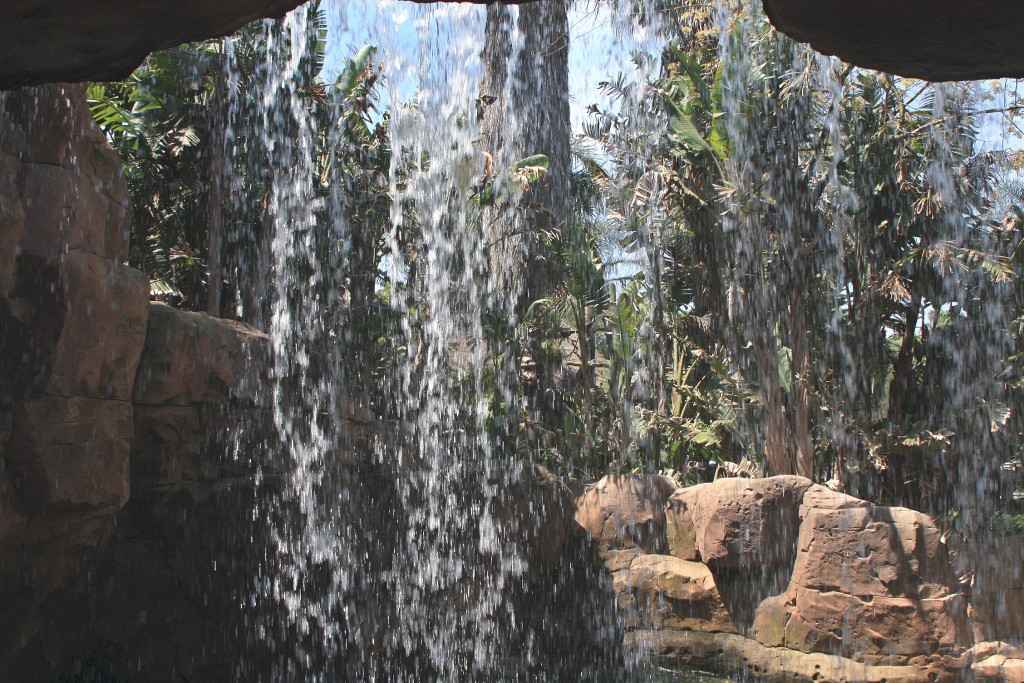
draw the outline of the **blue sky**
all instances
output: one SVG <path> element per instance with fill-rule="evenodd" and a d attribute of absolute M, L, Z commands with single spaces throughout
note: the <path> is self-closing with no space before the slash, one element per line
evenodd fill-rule
<path fill-rule="evenodd" d="M 398 0 L 330 0 L 324 3 L 329 23 L 328 51 L 324 76 L 333 76 L 343 62 L 364 45 L 373 44 L 380 48 L 379 57 L 385 61 L 384 75 L 390 80 L 389 91 L 398 98 L 409 98 L 415 93 L 425 72 L 445 69 L 462 73 L 472 78 L 480 73 L 479 54 L 482 47 L 486 6 L 469 4 L 419 4 Z M 570 98 L 573 129 L 578 132 L 588 105 L 599 102 L 598 84 L 622 72 L 633 72 L 629 54 L 647 39 L 641 30 L 621 20 L 617 29 L 615 17 L 605 3 L 580 2 L 570 12 Z"/>

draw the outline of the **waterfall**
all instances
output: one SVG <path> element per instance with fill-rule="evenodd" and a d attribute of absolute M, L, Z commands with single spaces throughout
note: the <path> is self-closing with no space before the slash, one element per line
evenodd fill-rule
<path fill-rule="evenodd" d="M 974 510 L 973 498 L 992 500 L 999 462 L 977 455 L 999 441 L 987 418 L 1007 400 L 996 376 L 1010 349 L 1005 292 L 986 280 L 977 226 L 968 225 L 970 180 L 957 177 L 967 156 L 960 117 L 972 92 L 959 86 L 935 86 L 928 165 L 919 187 L 941 209 L 920 219 L 930 229 L 906 239 L 906 256 L 882 266 L 857 241 L 888 226 L 869 207 L 888 177 L 873 161 L 856 166 L 857 112 L 844 107 L 856 86 L 867 100 L 871 77 L 851 85 L 851 70 L 771 31 L 759 8 L 722 1 L 696 27 L 661 24 L 659 4 L 640 7 L 616 29 L 618 58 L 633 47 L 632 66 L 601 64 L 628 75 L 600 86 L 605 98 L 587 135 L 609 173 L 596 207 L 580 211 L 573 172 L 589 166 L 571 155 L 571 123 L 586 119 L 579 100 L 569 103 L 572 29 L 588 15 L 548 2 L 520 7 L 383 3 L 349 7 L 339 2 L 301 9 L 256 30 L 256 55 L 230 50 L 232 98 L 224 152 L 236 169 L 235 215 L 250 219 L 233 255 L 239 317 L 267 327 L 273 343 L 271 379 L 266 389 L 274 424 L 256 517 L 266 520 L 270 541 L 249 601 L 258 639 L 271 644 L 274 680 L 542 680 L 553 645 L 528 608 L 534 537 L 556 505 L 547 500 L 519 511 L 513 499 L 530 486 L 540 461 L 574 470 L 688 474 L 713 443 L 718 461 L 845 484 L 860 497 L 898 498 L 893 452 L 924 433 L 958 481 L 943 480 L 932 463 L 922 466 L 944 492 L 907 498 L 939 515 L 954 507 Z M 638 292 L 635 328 L 606 343 L 630 346 L 608 362 L 609 408 L 593 405 L 599 352 L 584 339 L 627 292 L 611 278 L 571 292 L 548 262 L 592 249 L 581 269 L 599 272 L 614 255 L 599 239 L 626 243 L 618 272 Z M 879 385 L 906 369 L 880 363 L 895 344 L 929 325 L 947 373 L 925 367 L 921 387 L 943 388 L 942 402 L 928 418 L 902 413 L 903 385 L 888 388 L 888 425 L 880 414 Z M 559 346 L 531 336 L 560 294 L 576 316 Z M 613 642 L 622 626 L 610 603 L 580 605 L 598 644 Z M 679 41 L 665 48 L 665 34 L 709 44 L 718 66 L 699 75 Z M 349 61 L 322 51 L 331 32 L 363 35 L 368 45 Z M 783 591 L 789 573 L 766 571 L 752 586 L 728 588 L 760 600 Z M 906 293 L 905 280 L 930 267 L 936 271 L 935 291 Z M 622 673 L 620 651 L 613 646 L 593 670 L 614 678 Z M 690 375 L 694 368 L 724 387 L 716 405 Z M 579 355 L 577 377 L 546 360 L 545 354 Z M 686 96 L 674 100 L 661 79 L 686 72 Z M 955 334 L 942 332 L 936 321 L 943 315 L 969 319 Z M 325 60 L 334 66 L 317 93 L 310 84 Z M 594 426 L 603 410 L 618 422 L 600 435 Z M 893 225 L 914 208 L 885 204 Z M 701 170 L 679 182 L 681 158 Z M 992 301 L 967 303 L 968 293 L 984 290 Z M 586 48 L 595 62 L 608 54 L 604 45 Z M 689 257 L 703 269 L 683 282 Z M 559 450 L 576 438 L 576 462 Z M 900 309 L 878 324 L 880 305 Z M 579 406 L 564 397 L 579 382 Z M 964 518 L 965 531 L 984 526 Z"/>

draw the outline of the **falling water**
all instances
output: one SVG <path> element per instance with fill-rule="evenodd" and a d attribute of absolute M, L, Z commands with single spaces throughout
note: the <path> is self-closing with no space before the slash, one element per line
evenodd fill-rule
<path fill-rule="evenodd" d="M 238 257 L 239 315 L 267 327 L 273 341 L 270 394 L 275 429 L 267 448 L 281 471 L 265 472 L 261 507 L 272 541 L 249 602 L 259 639 L 273 643 L 273 680 L 542 680 L 545 632 L 517 610 L 531 559 L 530 534 L 548 511 L 541 505 L 520 516 L 509 514 L 511 496 L 532 474 L 523 461 L 519 419 L 543 410 L 543 401 L 520 400 L 520 367 L 530 341 L 514 337 L 538 282 L 544 246 L 530 241 L 528 224 L 553 218 L 547 228 L 560 230 L 568 219 L 568 150 L 553 142 L 570 123 L 567 103 L 543 94 L 538 82 L 554 88 L 545 58 L 563 48 L 564 7 L 548 2 L 527 7 L 399 6 L 383 3 L 366 25 L 387 91 L 389 166 L 386 177 L 389 211 L 378 286 L 388 290 L 381 340 L 393 355 L 383 369 L 358 368 L 367 339 L 353 337 L 352 322 L 359 314 L 352 266 L 357 235 L 351 192 L 339 173 L 340 159 L 360 141 L 343 125 L 321 126 L 315 117 L 340 120 L 345 94 L 332 90 L 312 109 L 304 92 L 319 37 L 310 12 L 301 9 L 262 28 L 266 60 L 246 98 L 236 94 L 227 145 L 239 167 L 264 165 L 265 223 L 252 227 L 261 250 Z M 841 318 L 847 277 L 844 249 L 860 198 L 842 183 L 843 141 L 839 65 L 776 36 L 762 37 L 763 18 L 739 2 L 719 4 L 723 125 L 731 145 L 722 176 L 728 188 L 722 229 L 729 266 L 726 342 L 739 369 L 757 378 L 763 409 L 740 416 L 741 441 L 775 469 L 809 474 L 815 458 L 806 416 L 782 404 L 778 360 L 784 349 L 798 377 L 811 374 L 806 343 L 815 327 L 824 329 L 833 371 L 845 377 L 845 402 L 853 404 L 865 379 Z M 951 244 L 964 226 L 948 150 L 955 142 L 956 95 L 936 87 L 936 144 L 930 179 L 947 209 Z M 652 174 L 644 200 L 626 202 L 641 240 L 638 267 L 650 284 L 662 281 L 668 219 L 658 211 L 664 189 Z M 649 389 L 662 386 L 666 335 L 654 316 L 644 322 L 632 362 L 636 380 L 624 395 L 624 413 L 666 400 Z M 949 416 L 964 414 L 968 399 L 1000 400 L 977 367 L 994 368 L 1006 343 L 985 337 L 986 358 L 968 358 L 957 344 L 946 353 L 964 372 L 948 374 Z M 621 103 L 635 135 L 654 147 L 664 131 L 664 110 L 648 106 L 659 61 L 651 54 L 635 59 L 637 89 Z M 831 165 L 811 184 L 786 164 L 798 159 L 800 143 L 820 136 L 832 145 Z M 962 483 L 958 503 L 986 495 L 995 474 L 966 453 L 955 455 Z M 829 437 L 852 468 L 865 457 L 851 416 L 833 414 Z M 802 316 L 798 266 L 833 288 L 832 307 Z M 814 74 L 806 80 L 763 79 L 750 46 L 760 40 L 793 72 Z M 547 183 L 533 188 L 507 171 L 522 158 L 538 152 L 552 165 Z M 618 467 L 643 462 L 650 444 L 624 435 Z M 595 607 L 581 628 L 617 634 L 614 617 Z M 1007 325 L 993 305 L 981 311 L 973 333 Z M 762 597 L 779 591 L 786 577 L 771 575 L 750 590 Z M 532 20 L 546 27 L 540 46 L 527 43 L 521 27 Z M 659 286 L 647 286 L 650 311 L 666 306 Z M 323 7 L 333 23 L 345 26 L 343 2 Z M 814 231 L 821 210 L 835 215 L 831 231 Z M 962 298 L 959 274 L 949 274 L 949 300 Z M 778 127 L 754 127 L 751 108 Z M 793 342 L 785 350 L 775 336 L 784 330 Z M 782 90 L 793 96 L 787 109 L 778 104 Z M 826 130 L 813 128 L 823 107 Z"/>
<path fill-rule="evenodd" d="M 519 59 L 524 46 L 515 15 L 528 10 L 532 21 L 546 22 L 547 5 L 507 9 L 506 50 L 497 67 L 515 66 L 493 97 L 483 97 L 484 8 L 452 5 L 384 6 L 374 20 L 360 19 L 374 34 L 381 77 L 387 85 L 390 213 L 382 262 L 391 311 L 394 358 L 377 381 L 387 394 L 374 404 L 381 412 L 363 438 L 353 439 L 351 416 L 374 408 L 348 405 L 359 397 L 351 361 L 359 343 L 348 328 L 355 316 L 351 249 L 359 226 L 351 224 L 349 187 L 331 172 L 357 141 L 343 125 L 330 125 L 324 141 L 302 92 L 318 37 L 312 14 L 302 9 L 261 27 L 265 60 L 247 97 L 235 97 L 228 148 L 243 169 L 266 165 L 266 222 L 255 230 L 271 257 L 245 253 L 239 258 L 241 315 L 257 323 L 266 318 L 273 342 L 271 386 L 275 437 L 269 442 L 269 462 L 282 463 L 283 482 L 272 472 L 264 476 L 261 515 L 267 519 L 272 539 L 251 602 L 261 639 L 273 643 L 273 678 L 312 680 L 457 680 L 530 679 L 553 643 L 512 603 L 522 601 L 530 541 L 551 502 L 525 494 L 527 515 L 516 517 L 514 496 L 531 474 L 514 456 L 516 434 L 488 424 L 494 395 L 512 417 L 517 344 L 504 348 L 504 365 L 487 366 L 500 334 L 516 327 L 524 309 L 516 269 L 530 247 L 520 244 L 498 214 L 513 215 L 524 188 L 504 170 L 533 151 L 518 140 L 568 127 L 568 111 L 539 127 L 523 122 L 507 100 L 528 97 L 546 75 L 530 71 L 538 58 Z M 321 104 L 328 119 L 341 117 L 345 94 L 331 90 Z M 486 117 L 509 136 L 509 144 L 488 140 L 479 125 Z M 324 7 L 334 26 L 347 24 L 341 6 Z M 553 182 L 567 183 L 568 158 L 559 158 Z M 546 201 L 567 201 L 567 186 L 553 186 Z M 493 182 L 497 201 L 488 205 L 480 198 L 486 182 Z M 533 45 L 565 57 L 563 46 Z M 308 179 L 324 176 L 321 190 Z"/>

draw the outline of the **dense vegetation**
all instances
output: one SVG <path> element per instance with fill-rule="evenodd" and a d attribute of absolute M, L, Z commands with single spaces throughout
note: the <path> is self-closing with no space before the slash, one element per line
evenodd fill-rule
<path fill-rule="evenodd" d="M 494 396 L 492 425 L 504 425 L 518 451 L 565 473 L 589 478 L 610 470 L 665 471 L 688 481 L 724 474 L 799 473 L 863 497 L 929 510 L 958 523 L 979 512 L 1006 531 L 1015 531 L 1024 413 L 1024 297 L 1024 198 L 1012 152 L 979 150 L 979 128 L 988 109 L 1015 111 L 1011 91 L 973 84 L 935 86 L 870 72 L 812 56 L 756 18 L 739 19 L 722 32 L 705 5 L 684 2 L 667 13 L 659 72 L 647 82 L 609 77 L 605 107 L 592 106 L 588 125 L 573 139 L 568 216 L 537 210 L 528 225 L 538 266 L 527 271 L 529 297 L 513 329 L 498 321 L 488 329 L 490 352 L 514 355 L 520 401 Z M 274 278 L 265 252 L 272 190 L 267 143 L 246 121 L 257 114 L 268 50 L 290 48 L 266 39 L 271 26 L 255 26 L 228 41 L 212 41 L 155 54 L 128 81 L 91 87 L 93 113 L 123 158 L 135 209 L 130 262 L 150 275 L 153 295 L 181 306 L 266 324 L 265 292 L 241 288 L 241 272 Z M 312 6 L 310 52 L 300 56 L 303 98 L 313 123 L 319 172 L 309 179 L 311 195 L 326 200 L 344 189 L 346 308 L 337 323 L 355 351 L 331 361 L 350 364 L 349 379 L 367 392 L 386 395 L 377 384 L 399 348 L 416 347 L 416 327 L 402 328 L 384 263 L 396 249 L 416 263 L 416 221 L 389 241 L 389 173 L 416 174 L 423 160 L 391 161 L 388 112 L 377 112 L 379 73 L 372 48 L 363 49 L 329 77 L 323 71 L 325 27 Z M 524 148 L 509 172 L 535 203 L 542 201 L 551 155 Z M 482 215 L 501 200 L 485 179 L 475 197 Z M 334 238 L 328 212 L 319 210 L 323 244 Z M 393 407 L 379 397 L 375 408 L 386 418 Z"/>

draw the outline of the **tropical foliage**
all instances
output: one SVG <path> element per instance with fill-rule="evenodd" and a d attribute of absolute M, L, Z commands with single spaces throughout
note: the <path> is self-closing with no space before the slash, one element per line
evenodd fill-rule
<path fill-rule="evenodd" d="M 488 330 L 492 368 L 507 367 L 513 355 L 519 398 L 492 395 L 492 424 L 503 423 L 523 456 L 534 457 L 564 473 L 591 478 L 609 470 L 665 471 L 689 481 L 721 474 L 799 473 L 867 498 L 946 512 L 978 507 L 954 492 L 992 486 L 993 512 L 1009 526 L 1020 523 L 1012 494 L 1019 485 L 1024 402 L 1024 286 L 1021 279 L 1024 197 L 1015 154 L 978 150 L 983 113 L 1006 101 L 996 86 L 926 84 L 857 69 L 811 54 L 773 31 L 762 17 L 742 17 L 723 29 L 705 4 L 685 2 L 667 9 L 665 46 L 650 79 L 610 78 L 573 148 L 571 215 L 534 226 L 544 263 L 534 301 L 511 329 L 503 319 Z M 128 81 L 91 87 L 92 112 L 124 159 L 133 202 L 132 263 L 151 275 L 153 295 L 183 306 L 265 320 L 267 296 L 238 288 L 242 270 L 269 282 L 265 225 L 277 179 L 270 174 L 268 142 L 242 124 L 266 96 L 259 66 L 268 60 L 264 28 L 250 27 L 238 36 L 155 54 Z M 415 214 L 394 232 L 391 188 L 430 165 L 430 159 L 391 158 L 388 111 L 380 111 L 374 48 L 364 48 L 325 78 L 323 22 L 313 6 L 309 26 L 318 38 L 301 61 L 301 98 L 315 131 L 316 177 L 309 178 L 322 250 L 342 239 L 345 309 L 336 331 L 347 336 L 352 380 L 370 392 L 396 354 L 417 347 L 416 328 L 397 324 L 400 283 L 387 276 L 387 259 L 398 250 L 415 271 L 419 239 Z M 521 197 L 547 182 L 548 158 L 531 151 L 507 170 L 504 191 Z M 471 197 L 478 223 L 487 209 L 515 199 L 500 194 L 489 168 Z M 652 55 L 637 55 L 638 66 L 655 65 Z"/>

